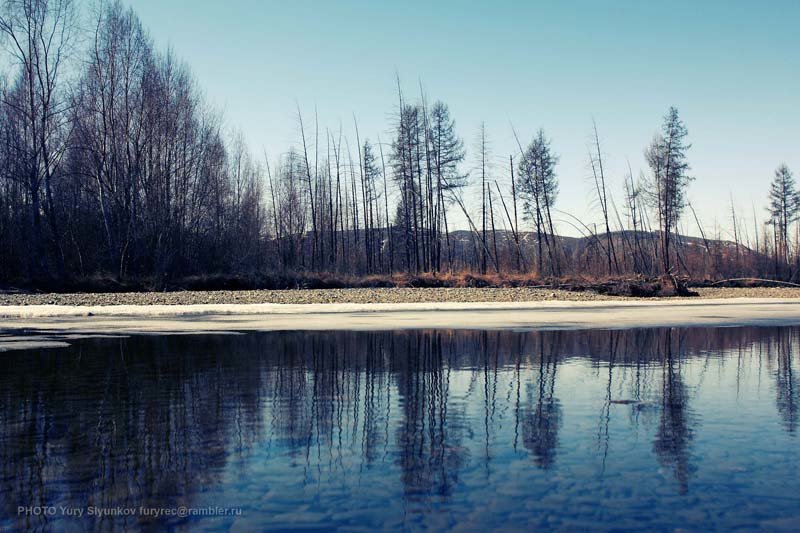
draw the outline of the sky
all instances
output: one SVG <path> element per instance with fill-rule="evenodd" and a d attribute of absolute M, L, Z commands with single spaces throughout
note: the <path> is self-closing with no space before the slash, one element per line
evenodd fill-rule
<path fill-rule="evenodd" d="M 769 183 L 777 165 L 784 161 L 800 178 L 800 0 L 736 1 L 521 1 L 517 2 L 415 1 L 130 0 L 158 46 L 169 47 L 190 65 L 208 100 L 223 112 L 227 127 L 240 129 L 254 154 L 268 153 L 272 160 L 299 142 L 298 105 L 311 125 L 317 108 L 320 127 L 338 130 L 340 124 L 354 146 L 353 116 L 357 117 L 360 137 L 390 142 L 393 116 L 397 109 L 397 75 L 407 101 L 419 97 L 421 84 L 429 101 L 440 99 L 448 104 L 468 151 L 463 170 L 474 168 L 474 146 L 480 124 L 485 122 L 493 154 L 493 176 L 508 182 L 508 155 L 518 153 L 511 124 L 524 144 L 542 127 L 560 158 L 557 170 L 561 185 L 556 207 L 589 223 L 599 221 L 599 210 L 592 200 L 588 152 L 594 119 L 600 134 L 608 181 L 617 204 L 623 209 L 623 181 L 629 161 L 635 175 L 648 170 L 642 152 L 657 131 L 669 106 L 677 106 L 689 131 L 692 182 L 687 194 L 705 228 L 713 234 L 716 223 L 724 237 L 730 224 L 731 200 L 752 235 L 754 209 L 760 221 L 765 217 Z M 693 218 L 687 213 L 681 225 L 685 233 L 698 234 Z M 558 228 L 568 235 L 576 231 L 563 221 Z"/>

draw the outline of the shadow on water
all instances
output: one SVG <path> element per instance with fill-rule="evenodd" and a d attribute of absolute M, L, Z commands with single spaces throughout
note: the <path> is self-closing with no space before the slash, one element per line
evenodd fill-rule
<path fill-rule="evenodd" d="M 0 384 L 0 527 L 82 526 L 97 529 L 146 525 L 189 526 L 203 519 L 209 527 L 313 525 L 446 526 L 460 523 L 495 525 L 511 516 L 496 502 L 478 518 L 465 512 L 504 495 L 517 499 L 516 520 L 525 525 L 579 525 L 578 518 L 624 527 L 624 510 L 599 512 L 566 506 L 563 499 L 579 494 L 585 499 L 622 498 L 627 506 L 661 504 L 665 514 L 650 517 L 654 525 L 680 525 L 682 518 L 669 515 L 670 506 L 687 506 L 695 484 L 726 482 L 719 464 L 702 460 L 718 451 L 709 440 L 734 435 L 737 425 L 775 420 L 777 428 L 765 425 L 769 437 L 795 438 L 798 420 L 798 328 L 672 329 L 524 332 L 499 331 L 281 332 L 228 336 L 149 336 L 81 341 L 66 349 L 7 353 Z M 131 516 L 83 517 L 19 515 L 18 506 L 160 508 L 182 506 L 242 506 L 242 516 L 212 518 Z M 798 457 L 791 455 L 789 472 L 798 471 Z"/>

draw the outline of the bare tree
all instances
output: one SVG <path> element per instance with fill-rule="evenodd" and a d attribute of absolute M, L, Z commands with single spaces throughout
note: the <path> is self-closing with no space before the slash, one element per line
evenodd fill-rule
<path fill-rule="evenodd" d="M 43 214 L 49 229 L 49 242 L 53 247 L 61 276 L 65 275 L 61 236 L 55 191 L 68 138 L 70 101 L 64 81 L 65 64 L 72 40 L 75 23 L 75 11 L 72 0 L 4 0 L 0 17 L 0 31 L 7 39 L 8 49 L 20 68 L 18 75 L 4 102 L 7 112 L 13 114 L 18 136 L 13 146 L 20 168 L 14 177 L 23 184 L 28 198 L 30 226 L 32 230 L 29 255 L 34 273 L 49 273 L 44 260 L 45 233 L 42 220 Z"/>
<path fill-rule="evenodd" d="M 478 148 L 478 160 L 481 179 L 481 213 L 482 223 L 481 238 L 483 242 L 481 264 L 481 272 L 485 274 L 487 261 L 486 256 L 488 252 L 487 241 L 487 187 L 487 162 L 489 155 L 489 150 L 486 132 L 485 123 L 482 122 L 479 129 L 477 144 Z"/>
<path fill-rule="evenodd" d="M 589 159 L 598 203 L 602 213 L 606 236 L 607 266 L 609 273 L 619 273 L 620 268 L 612 235 L 609 220 L 609 195 L 606 183 L 601 147 L 596 123 L 593 119 L 593 144 L 589 155 Z"/>
<path fill-rule="evenodd" d="M 302 115 L 298 105 L 297 114 L 301 137 L 303 150 L 303 159 L 305 167 L 305 184 L 309 200 L 309 204 L 311 211 L 312 241 L 311 268 L 314 269 L 316 265 L 316 261 L 318 242 L 318 236 L 315 195 L 315 176 L 312 176 L 311 168 L 309 160 L 309 153 Z"/>

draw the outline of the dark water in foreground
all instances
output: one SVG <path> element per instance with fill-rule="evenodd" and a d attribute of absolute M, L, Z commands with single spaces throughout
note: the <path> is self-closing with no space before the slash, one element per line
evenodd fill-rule
<path fill-rule="evenodd" d="M 143 526 L 245 531 L 299 527 L 385 529 L 453 528 L 654 528 L 659 529 L 800 528 L 800 453 L 797 446 L 800 417 L 800 328 L 726 328 L 572 332 L 477 332 L 473 331 L 277 333 L 219 336 L 142 337 L 80 341 L 69 349 L 0 353 L 0 529 L 137 529 Z M 181 512 L 181 506 L 207 513 L 241 512 L 227 516 L 146 516 L 143 507 Z M 18 507 L 50 506 L 39 516 L 34 509 L 18 514 Z M 86 516 L 91 508 L 113 513 L 117 516 Z M 68 509 L 83 509 L 84 517 L 64 516 Z"/>

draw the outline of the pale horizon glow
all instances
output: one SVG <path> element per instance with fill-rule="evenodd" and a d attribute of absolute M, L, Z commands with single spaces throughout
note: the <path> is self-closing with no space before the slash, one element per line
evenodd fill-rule
<path fill-rule="evenodd" d="M 485 121 L 494 156 L 493 178 L 508 181 L 508 155 L 517 153 L 511 123 L 525 144 L 539 127 L 544 128 L 559 156 L 560 195 L 555 206 L 590 223 L 600 221 L 600 212 L 593 204 L 587 157 L 593 118 L 597 122 L 613 197 L 621 212 L 628 160 L 635 176 L 648 170 L 642 154 L 670 105 L 677 106 L 689 130 L 689 158 L 695 179 L 687 193 L 706 230 L 713 235 L 719 225 L 722 238 L 729 237 L 731 197 L 744 230 L 752 237 L 754 210 L 760 226 L 766 217 L 767 191 L 775 168 L 784 161 L 799 178 L 800 52 L 796 30 L 800 15 L 800 1 L 778 0 L 762 4 L 738 1 L 681 1 L 670 3 L 593 1 L 464 3 L 452 2 L 389 4 L 363 1 L 309 2 L 174 0 L 134 0 L 130 2 L 160 48 L 168 46 L 191 67 L 210 103 L 223 111 L 226 127 L 242 131 L 255 157 L 265 152 L 274 160 L 299 140 L 297 105 L 312 123 L 317 108 L 321 130 L 342 128 L 354 146 L 353 116 L 357 117 L 361 138 L 390 143 L 392 118 L 397 109 L 397 74 L 407 99 L 417 99 L 422 83 L 429 102 L 439 98 L 448 104 L 468 151 L 464 171 L 473 166 L 473 145 L 480 123 Z M 697 235 L 697 228 L 689 212 L 679 226 L 683 232 Z M 569 236 L 576 231 L 563 222 L 558 229 Z"/>

